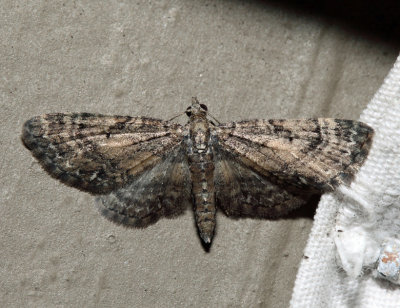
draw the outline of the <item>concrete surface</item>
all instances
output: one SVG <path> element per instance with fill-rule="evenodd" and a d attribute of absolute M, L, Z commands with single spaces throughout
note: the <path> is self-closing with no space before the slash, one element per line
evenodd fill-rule
<path fill-rule="evenodd" d="M 35 115 L 51 112 L 82 111 L 127 115 L 143 115 L 167 119 L 187 108 L 195 94 L 220 121 L 259 118 L 338 117 L 356 119 L 380 85 L 397 56 L 398 44 L 378 39 L 359 28 L 338 26 L 332 18 L 317 13 L 310 14 L 289 5 L 279 6 L 267 2 L 169 0 L 155 1 L 4 1 L 0 5 L 0 121 L 1 125 L 0 198 L 0 307 L 287 307 L 297 270 L 312 222 L 312 215 L 299 213 L 280 220 L 231 220 L 219 213 L 217 231 L 210 253 L 206 253 L 200 244 L 191 211 L 174 220 L 162 220 L 145 230 L 131 230 L 112 224 L 99 215 L 90 195 L 65 186 L 49 177 L 21 144 L 19 136 L 23 122 Z"/>

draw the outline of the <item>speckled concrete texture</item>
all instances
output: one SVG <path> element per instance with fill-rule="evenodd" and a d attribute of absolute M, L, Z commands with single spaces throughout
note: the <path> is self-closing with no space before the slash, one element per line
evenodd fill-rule
<path fill-rule="evenodd" d="M 0 7 L 0 141 L 1 149 L 0 172 L 0 307 L 287 307 L 297 270 L 312 222 L 312 215 L 298 213 L 279 220 L 232 220 L 219 213 L 216 236 L 210 252 L 204 252 L 197 235 L 192 210 L 174 220 L 165 219 L 146 229 L 136 230 L 116 226 L 99 215 L 92 196 L 61 184 L 47 175 L 20 142 L 20 131 L 24 121 L 38 114 L 69 111 L 129 115 L 142 115 L 167 119 L 186 109 L 192 96 L 197 96 L 221 122 L 255 118 L 337 117 L 356 119 L 380 85 L 397 56 L 397 46 L 337 25 L 325 16 L 307 14 L 289 5 L 278 6 L 266 2 L 168 0 L 154 1 L 4 1 Z"/>

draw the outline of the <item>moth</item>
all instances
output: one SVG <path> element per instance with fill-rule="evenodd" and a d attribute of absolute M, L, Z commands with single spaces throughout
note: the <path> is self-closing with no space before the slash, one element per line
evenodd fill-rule
<path fill-rule="evenodd" d="M 193 97 L 191 105 L 185 111 L 190 121 L 184 126 L 168 121 L 146 117 L 112 116 L 84 113 L 54 113 L 33 117 L 23 125 L 22 141 L 48 173 L 65 184 L 97 196 L 96 203 L 105 217 L 112 221 L 126 226 L 142 228 L 154 223 L 161 217 L 172 217 L 182 214 L 191 203 L 199 235 L 204 245 L 210 245 L 215 232 L 217 207 L 229 217 L 273 218 L 281 216 L 307 202 L 311 195 L 332 191 L 340 184 L 348 184 L 366 158 L 371 144 L 373 129 L 362 122 L 329 118 L 294 120 L 254 120 L 216 124 L 210 119 L 206 106 Z"/>

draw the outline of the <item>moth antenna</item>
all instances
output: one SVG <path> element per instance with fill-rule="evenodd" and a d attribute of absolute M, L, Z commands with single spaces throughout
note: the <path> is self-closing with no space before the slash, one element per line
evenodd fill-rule
<path fill-rule="evenodd" d="M 169 121 L 171 121 L 178 117 L 183 115 L 185 112 L 181 112 L 179 113 L 168 120 Z"/>
<path fill-rule="evenodd" d="M 207 115 L 211 117 L 214 121 L 216 121 L 218 125 L 219 125 L 222 123 L 218 121 L 211 113 L 207 112 Z"/>

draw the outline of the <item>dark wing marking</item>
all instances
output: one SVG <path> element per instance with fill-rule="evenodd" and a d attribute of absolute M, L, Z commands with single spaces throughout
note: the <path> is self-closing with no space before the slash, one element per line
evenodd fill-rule
<path fill-rule="evenodd" d="M 227 152 L 233 153 L 234 160 L 253 170 L 258 174 L 270 179 L 276 184 L 283 185 L 290 184 L 309 191 L 320 192 L 332 190 L 341 183 L 348 183 L 354 174 L 364 162 L 370 148 L 373 131 L 368 125 L 357 121 L 333 119 L 311 119 L 309 120 L 255 120 L 224 124 L 216 127 L 215 132 L 219 145 Z"/>
<path fill-rule="evenodd" d="M 257 173 L 236 160 L 232 154 L 225 151 L 220 147 L 214 146 L 215 159 L 215 175 L 216 197 L 218 207 L 222 209 L 227 216 L 234 217 L 268 218 L 279 217 L 296 208 L 306 203 L 310 196 L 302 190 L 288 184 L 282 185 L 278 185 L 267 178 Z"/>
<path fill-rule="evenodd" d="M 22 141 L 49 174 L 70 186 L 96 194 L 105 194 L 128 183 L 136 176 L 160 162 L 162 158 L 179 145 L 182 140 L 181 126 L 160 120 L 140 117 L 118 116 L 108 116 L 96 114 L 79 113 L 75 114 L 57 114 L 48 114 L 32 118 L 24 124 L 22 135 Z"/>
<path fill-rule="evenodd" d="M 158 164 L 152 168 L 135 177 L 133 181 L 125 187 L 121 188 L 106 195 L 99 196 L 96 201 L 101 212 L 104 216 L 114 222 L 128 226 L 135 227 L 145 227 L 156 222 L 161 217 L 172 217 L 183 213 L 190 202 L 190 175 L 186 157 L 182 151 L 184 150 L 179 148 L 171 153 Z"/>

